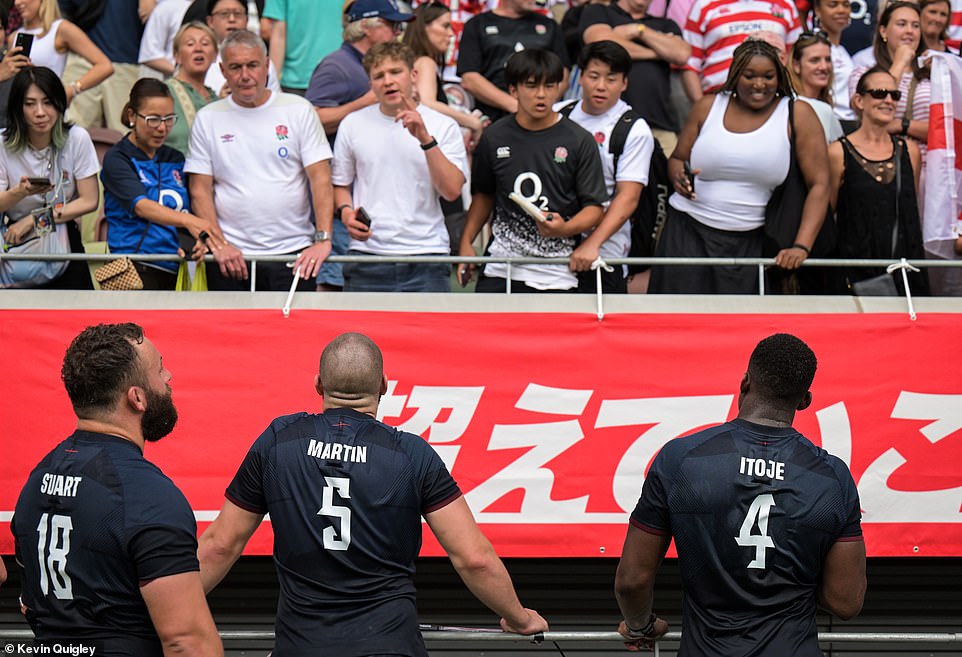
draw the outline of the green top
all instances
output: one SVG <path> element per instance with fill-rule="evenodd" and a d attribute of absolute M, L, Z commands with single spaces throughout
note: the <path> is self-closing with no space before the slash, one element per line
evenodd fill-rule
<path fill-rule="evenodd" d="M 282 87 L 291 89 L 306 90 L 314 70 L 325 56 L 339 48 L 342 42 L 342 24 L 343 0 L 266 0 L 263 14 L 266 18 L 284 21 L 286 25 L 286 44 L 284 62 L 280 74 Z"/>
<path fill-rule="evenodd" d="M 181 104 L 174 85 L 179 85 L 186 91 L 187 95 L 194 106 L 194 117 L 201 108 L 217 99 L 216 93 L 210 88 L 205 86 L 211 100 L 205 100 L 197 90 L 191 85 L 172 78 L 167 80 L 166 84 L 170 87 L 174 102 L 174 111 L 178 118 L 176 123 L 170 131 L 164 144 L 177 150 L 187 156 L 189 148 L 189 140 L 192 121 L 188 123 L 184 109 Z"/>

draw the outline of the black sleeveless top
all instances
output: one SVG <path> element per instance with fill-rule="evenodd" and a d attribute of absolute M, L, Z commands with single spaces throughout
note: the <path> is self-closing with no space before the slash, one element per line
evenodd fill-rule
<path fill-rule="evenodd" d="M 861 155 L 846 137 L 842 137 L 844 160 L 843 179 L 839 191 L 836 211 L 837 229 L 837 256 L 841 258 L 894 259 L 903 258 L 919 260 L 924 259 L 923 240 L 911 160 L 904 139 L 893 137 L 893 154 L 884 161 L 870 160 Z M 866 279 L 884 273 L 884 269 L 862 268 L 845 268 L 844 274 L 848 283 Z M 923 272 L 909 274 L 911 288 L 914 294 L 929 294 L 928 276 Z M 898 215 L 896 215 L 896 157 L 898 153 L 901 161 L 901 192 L 898 199 Z M 899 273 L 895 278 L 897 286 L 902 292 L 902 277 Z M 893 249 L 893 228 L 897 224 L 895 234 L 896 242 Z"/>

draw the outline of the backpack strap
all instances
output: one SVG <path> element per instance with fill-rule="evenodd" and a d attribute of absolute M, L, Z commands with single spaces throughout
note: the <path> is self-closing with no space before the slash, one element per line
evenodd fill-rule
<path fill-rule="evenodd" d="M 574 99 L 567 103 L 563 106 L 558 109 L 558 111 L 562 116 L 566 118 L 570 118 L 570 115 L 577 103 L 579 99 Z"/>
<path fill-rule="evenodd" d="M 625 148 L 628 136 L 632 128 L 635 121 L 640 118 L 640 115 L 632 109 L 628 109 L 620 117 L 612 130 L 609 140 L 609 152 L 613 157 L 613 172 L 616 177 L 617 175 L 619 159 Z"/>

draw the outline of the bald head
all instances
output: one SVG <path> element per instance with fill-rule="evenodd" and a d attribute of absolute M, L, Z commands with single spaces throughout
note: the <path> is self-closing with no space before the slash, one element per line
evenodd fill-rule
<path fill-rule="evenodd" d="M 328 344 L 321 355 L 319 371 L 319 378 L 325 399 L 350 406 L 378 399 L 382 391 L 383 373 L 383 360 L 381 352 L 377 345 L 367 336 L 357 333 L 346 333 L 337 337 Z"/>

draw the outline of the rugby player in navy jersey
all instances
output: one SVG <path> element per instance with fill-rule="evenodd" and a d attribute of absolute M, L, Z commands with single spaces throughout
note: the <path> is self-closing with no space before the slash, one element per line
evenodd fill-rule
<path fill-rule="evenodd" d="M 197 557 L 196 521 L 185 497 L 157 467 L 144 458 L 144 445 L 168 435 L 178 419 L 169 384 L 171 377 L 158 351 L 139 326 L 129 323 L 88 327 L 73 340 L 64 357 L 61 376 L 78 421 L 76 431 L 44 457 L 30 475 L 18 499 L 11 524 L 17 559 L 23 572 L 21 605 L 37 640 L 56 651 L 50 644 L 88 642 L 99 656 L 161 657 L 223 657 L 223 648 L 204 596 Z"/>
<path fill-rule="evenodd" d="M 535 612 L 521 606 L 505 567 L 477 525 L 455 481 L 433 448 L 421 437 L 401 431 L 375 420 L 380 397 L 388 390 L 381 353 L 375 342 L 355 332 L 336 337 L 323 351 L 314 387 L 323 399 L 323 414 L 300 413 L 276 418 L 254 443 L 226 491 L 227 499 L 219 515 L 201 537 L 199 554 L 205 590 L 211 591 L 226 574 L 267 512 L 274 532 L 274 557 L 280 588 L 275 627 L 274 657 L 406 655 L 427 657 L 418 624 L 413 575 L 420 547 L 423 516 L 471 592 L 500 617 L 503 630 L 528 635 L 546 631 L 548 623 Z"/>
<path fill-rule="evenodd" d="M 865 557 L 858 492 L 847 466 L 791 428 L 795 412 L 808 408 L 817 361 L 809 346 L 794 336 L 779 333 L 762 340 L 753 352 L 740 386 L 737 419 L 668 443 L 654 459 L 630 523 L 616 576 L 615 593 L 624 619 L 618 628 L 631 651 L 649 647 L 669 626 L 652 612 L 654 574 L 674 537 L 685 595 L 679 656 L 815 657 L 823 655 L 817 644 L 816 611 L 818 606 L 847 620 L 861 611 L 866 588 Z"/>

